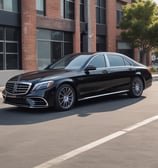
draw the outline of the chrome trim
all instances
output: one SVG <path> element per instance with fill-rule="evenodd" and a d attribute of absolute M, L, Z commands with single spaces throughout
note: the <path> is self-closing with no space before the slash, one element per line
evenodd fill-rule
<path fill-rule="evenodd" d="M 26 82 L 12 81 L 8 81 L 6 84 L 5 89 L 6 93 L 13 95 L 24 95 L 28 93 L 32 85 L 32 83 Z M 13 89 L 13 90 L 17 89 L 18 84 L 23 84 L 28 85 L 28 86 L 27 90 L 23 93 L 12 93 L 8 91 L 7 90 L 7 84 L 14 84 Z"/>
<path fill-rule="evenodd" d="M 45 101 L 47 100 L 41 97 L 27 97 L 26 100 L 30 105 L 29 108 L 44 108 L 49 106 L 47 101 Z M 40 99 L 44 101 L 45 103 L 45 105 L 34 105 L 34 106 L 29 103 L 28 100 L 29 99 L 30 99 L 33 101 L 35 100 L 32 100 L 33 99 Z"/>
<path fill-rule="evenodd" d="M 111 95 L 117 94 L 126 93 L 130 91 L 128 90 L 124 90 L 122 91 L 114 92 L 103 94 L 92 96 L 87 97 L 79 99 L 77 100 L 80 101 L 85 100 L 93 98 L 101 97 Z"/>

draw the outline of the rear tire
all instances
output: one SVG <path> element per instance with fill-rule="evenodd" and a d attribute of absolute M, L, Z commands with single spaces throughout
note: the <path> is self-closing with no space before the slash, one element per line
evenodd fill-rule
<path fill-rule="evenodd" d="M 74 106 L 75 100 L 76 97 L 75 92 L 72 86 L 68 84 L 64 84 L 62 85 L 57 89 L 55 102 L 56 102 L 55 106 L 57 110 L 62 111 L 68 110 L 72 108 Z"/>
<path fill-rule="evenodd" d="M 140 97 L 142 95 L 144 88 L 142 79 L 139 77 L 134 77 L 131 82 L 130 90 L 129 95 L 131 97 Z"/>

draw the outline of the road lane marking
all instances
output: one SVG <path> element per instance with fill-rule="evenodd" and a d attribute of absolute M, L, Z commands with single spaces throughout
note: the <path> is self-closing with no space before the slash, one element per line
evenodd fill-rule
<path fill-rule="evenodd" d="M 112 140 L 134 130 L 138 128 L 146 125 L 154 121 L 158 120 L 158 115 L 152 117 L 137 123 L 131 126 L 116 132 L 100 139 L 86 145 L 71 151 L 67 153 L 52 159 L 41 164 L 37 166 L 33 167 L 34 168 L 51 168 L 53 166 L 61 163 L 76 156 L 92 149 L 103 144 Z"/>

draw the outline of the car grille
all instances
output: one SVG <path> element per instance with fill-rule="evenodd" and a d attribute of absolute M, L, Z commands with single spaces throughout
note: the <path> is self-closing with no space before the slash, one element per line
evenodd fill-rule
<path fill-rule="evenodd" d="M 6 91 L 11 94 L 16 95 L 23 95 L 28 93 L 31 87 L 31 83 L 23 82 L 11 81 L 13 82 L 7 82 L 6 87 Z"/>

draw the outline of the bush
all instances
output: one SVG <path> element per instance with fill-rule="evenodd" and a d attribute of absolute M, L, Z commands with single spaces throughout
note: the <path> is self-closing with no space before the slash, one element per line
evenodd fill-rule
<path fill-rule="evenodd" d="M 158 68 L 154 67 L 150 67 L 150 71 L 153 72 L 158 72 Z"/>

